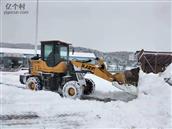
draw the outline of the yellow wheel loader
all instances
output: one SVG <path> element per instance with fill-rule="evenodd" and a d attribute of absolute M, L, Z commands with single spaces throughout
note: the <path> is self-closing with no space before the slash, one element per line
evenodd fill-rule
<path fill-rule="evenodd" d="M 27 87 L 32 90 L 40 90 L 45 89 L 57 92 L 64 97 L 71 98 L 73 99 L 80 98 L 84 95 L 88 95 L 93 93 L 95 89 L 95 83 L 90 79 L 84 77 L 84 74 L 88 72 L 93 74 L 99 77 L 109 81 L 116 87 L 132 94 L 137 94 L 137 88 L 139 68 L 134 69 L 132 70 L 114 74 L 109 73 L 106 69 L 102 60 L 103 59 L 96 58 L 97 64 L 93 64 L 89 63 L 91 61 L 79 61 L 69 60 L 69 46 L 72 45 L 67 43 L 57 40 L 53 41 L 42 41 L 41 44 L 41 56 L 39 57 L 38 55 L 32 58 L 29 62 L 29 72 L 22 75 L 20 75 L 20 81 L 22 84 L 26 84 Z"/>

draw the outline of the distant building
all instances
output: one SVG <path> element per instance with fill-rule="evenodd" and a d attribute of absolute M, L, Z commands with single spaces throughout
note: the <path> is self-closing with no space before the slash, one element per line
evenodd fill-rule
<path fill-rule="evenodd" d="M 28 59 L 32 57 L 33 57 L 34 53 L 34 50 L 30 49 L 24 49 L 8 48 L 0 48 L 0 68 L 6 70 L 15 69 L 21 67 L 27 67 L 28 65 Z M 39 51 L 38 51 L 39 53 L 41 52 Z"/>
<path fill-rule="evenodd" d="M 133 52 L 132 54 L 129 54 L 129 61 L 135 61 L 136 60 L 136 56 Z"/>
<path fill-rule="evenodd" d="M 126 70 L 125 69 L 125 67 L 118 64 L 114 64 L 112 65 L 108 65 L 107 71 L 108 70 L 110 72 L 118 72 Z"/>
<path fill-rule="evenodd" d="M 33 49 L 24 49 L 8 48 L 0 48 L 0 69 L 7 70 L 14 69 L 22 67 L 28 67 L 29 63 L 28 65 L 28 60 L 32 57 L 33 57 L 35 52 L 34 51 Z M 95 57 L 94 53 L 77 52 L 70 52 L 69 57 L 70 60 L 81 60 L 81 61 L 85 60 L 94 59 Z M 40 54 L 40 50 L 37 50 L 37 53 Z M 91 63 L 95 63 L 93 60 Z"/>
<path fill-rule="evenodd" d="M 95 54 L 94 53 L 82 52 L 73 52 L 75 53 L 71 52 L 69 54 L 69 59 L 71 60 L 75 60 L 86 61 L 90 59 L 91 59 L 93 60 L 89 63 L 95 64 L 96 63 L 94 59 L 96 58 Z"/>
<path fill-rule="evenodd" d="M 147 73 L 154 72 L 152 73 L 156 73 L 163 72 L 166 68 L 167 66 L 172 63 L 172 52 L 162 52 L 152 51 L 148 51 L 140 50 L 142 51 L 137 51 L 136 53 L 138 60 L 138 61 L 141 65 L 142 70 Z"/>

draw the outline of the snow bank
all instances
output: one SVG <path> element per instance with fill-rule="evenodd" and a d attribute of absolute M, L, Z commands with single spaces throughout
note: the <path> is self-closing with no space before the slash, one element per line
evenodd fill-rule
<path fill-rule="evenodd" d="M 141 71 L 140 73 L 139 86 L 139 94 L 138 98 L 128 102 L 118 101 L 112 101 L 106 103 L 94 100 L 73 100 L 62 98 L 56 93 L 48 91 L 42 91 L 34 92 L 27 89 L 23 89 L 24 85 L 20 84 L 18 80 L 18 77 L 21 71 L 12 73 L 2 72 L 1 77 L 1 83 L 0 87 L 1 91 L 0 103 L 2 109 L 0 114 L 1 116 L 15 114 L 19 114 L 34 113 L 40 117 L 38 119 L 22 120 L 19 121 L 15 120 L 10 120 L 4 121 L 2 127 L 10 127 L 7 125 L 11 124 L 14 127 L 20 127 L 24 128 L 28 127 L 33 128 L 93 128 L 157 128 L 168 128 L 172 127 L 171 123 L 172 123 L 171 105 L 172 101 L 171 96 L 172 87 L 167 84 L 161 76 L 153 74 L 146 74 Z M 103 96 L 107 96 L 111 98 L 122 97 L 123 92 L 119 90 L 114 87 L 108 82 L 93 75 L 89 74 L 85 76 L 94 80 L 96 84 L 96 91 L 95 95 Z M 24 125 L 19 123 L 24 122 Z"/>
<path fill-rule="evenodd" d="M 162 73 L 159 75 L 165 78 L 169 78 L 172 77 L 172 64 L 170 64 L 163 73 Z"/>

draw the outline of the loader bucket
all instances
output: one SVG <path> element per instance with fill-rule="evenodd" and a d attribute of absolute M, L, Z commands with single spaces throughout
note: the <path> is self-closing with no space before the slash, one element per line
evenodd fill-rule
<path fill-rule="evenodd" d="M 138 85 L 139 78 L 139 74 L 140 68 L 138 68 L 140 67 L 129 70 L 124 71 L 126 82 L 128 84 L 133 85 L 137 87 Z"/>
<path fill-rule="evenodd" d="M 140 67 L 129 70 L 125 70 L 127 71 L 117 73 L 113 75 L 114 80 L 112 84 L 113 85 L 118 88 L 131 94 L 136 95 L 137 95 L 138 89 L 137 89 L 139 78 L 139 74 L 140 68 L 138 68 Z"/>
<path fill-rule="evenodd" d="M 114 81 L 119 82 L 117 83 L 121 85 L 124 84 L 133 85 L 137 87 L 139 78 L 139 74 L 140 68 L 138 67 L 139 68 L 130 69 L 132 70 L 127 70 L 123 72 L 119 72 L 113 75 L 112 76 Z"/>

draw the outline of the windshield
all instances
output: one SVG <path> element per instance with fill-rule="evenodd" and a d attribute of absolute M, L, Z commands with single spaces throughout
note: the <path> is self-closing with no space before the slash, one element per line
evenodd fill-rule
<path fill-rule="evenodd" d="M 49 55 L 50 57 L 50 55 L 53 51 L 53 45 L 45 45 L 44 58 L 46 61 Z"/>

